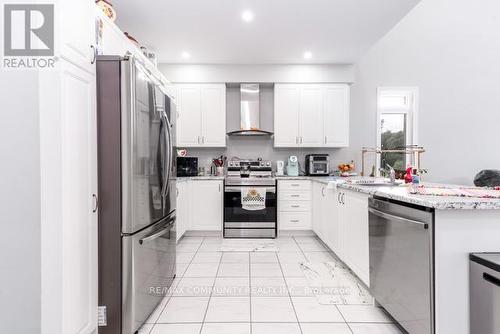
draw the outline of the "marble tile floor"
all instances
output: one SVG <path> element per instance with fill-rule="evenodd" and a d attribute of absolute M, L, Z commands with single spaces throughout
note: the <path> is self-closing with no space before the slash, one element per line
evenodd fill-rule
<path fill-rule="evenodd" d="M 323 276 L 325 263 L 335 263 L 335 258 L 316 237 L 308 236 L 293 237 L 289 236 L 275 239 L 273 243 L 276 251 L 250 251 L 239 251 L 232 246 L 225 248 L 229 243 L 218 237 L 183 237 L 177 247 L 177 277 L 171 290 L 138 333 L 143 334 L 326 334 L 391 334 L 401 333 L 380 308 L 369 304 L 350 303 L 349 299 L 342 299 L 342 303 L 320 303 L 321 299 L 317 298 L 311 288 L 311 283 Z"/>

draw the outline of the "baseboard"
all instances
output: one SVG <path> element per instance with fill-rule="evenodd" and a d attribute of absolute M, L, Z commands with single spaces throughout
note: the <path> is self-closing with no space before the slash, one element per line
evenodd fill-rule
<path fill-rule="evenodd" d="M 283 237 L 298 236 L 316 236 L 316 234 L 311 230 L 279 230 L 278 235 L 279 236 Z"/>
<path fill-rule="evenodd" d="M 184 236 L 189 237 L 222 237 L 222 231 L 201 231 L 195 230 L 197 231 L 190 230 L 185 232 L 183 238 Z"/>

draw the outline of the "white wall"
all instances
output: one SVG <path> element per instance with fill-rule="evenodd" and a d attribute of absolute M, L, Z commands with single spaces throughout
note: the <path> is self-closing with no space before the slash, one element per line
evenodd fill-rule
<path fill-rule="evenodd" d="M 356 69 L 355 83 L 352 88 L 351 141 L 353 148 L 376 143 L 376 89 L 380 86 L 418 86 L 420 93 L 418 142 L 428 150 L 423 155 L 422 167 L 430 170 L 424 180 L 464 184 L 471 184 L 474 176 L 480 169 L 500 167 L 500 0 L 423 0 L 362 58 Z"/>
<path fill-rule="evenodd" d="M 159 68 L 168 80 L 174 83 L 217 82 L 266 82 L 270 83 L 281 82 L 305 82 L 330 83 L 334 82 L 341 83 L 349 83 L 353 82 L 354 76 L 354 67 L 350 65 L 258 65 L 199 65 L 177 64 L 160 64 Z"/>
<path fill-rule="evenodd" d="M 30 334 L 40 333 L 41 319 L 41 311 L 40 306 L 41 296 L 40 217 L 40 165 L 38 87 L 38 74 L 34 71 L 6 71 L 0 69 L 0 140 L 0 224 L 1 228 L 0 239 L 1 268 L 0 273 L 0 333 L 23 333 Z"/>

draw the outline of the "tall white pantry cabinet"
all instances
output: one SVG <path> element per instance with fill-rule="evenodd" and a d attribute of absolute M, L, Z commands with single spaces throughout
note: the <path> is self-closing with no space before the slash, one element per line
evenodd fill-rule
<path fill-rule="evenodd" d="M 95 24 L 96 8 L 94 2 L 89 0 L 64 0 L 55 3 L 56 49 L 56 68 L 52 70 L 40 70 L 39 81 L 41 171 L 41 286 L 42 290 L 41 307 L 41 334 L 88 334 L 97 332 L 97 199 L 97 126 L 96 121 Z"/>

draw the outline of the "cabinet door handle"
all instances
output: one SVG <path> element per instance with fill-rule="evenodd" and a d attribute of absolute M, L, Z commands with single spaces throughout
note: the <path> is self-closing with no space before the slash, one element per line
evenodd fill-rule
<path fill-rule="evenodd" d="M 289 221 L 293 223 L 297 223 L 300 221 L 296 219 L 292 219 L 292 220 Z"/>
<path fill-rule="evenodd" d="M 339 192 L 337 197 L 339 205 L 340 204 L 342 204 L 341 199 L 340 200 L 341 193 Z"/>
<path fill-rule="evenodd" d="M 321 191 L 323 198 L 325 196 L 324 189 L 325 191 L 325 187 L 322 187 Z"/>
<path fill-rule="evenodd" d="M 218 186 L 219 192 L 220 194 L 221 191 L 221 186 L 220 182 Z"/>
<path fill-rule="evenodd" d="M 301 206 L 297 205 L 291 205 L 292 208 L 298 208 Z"/>
<path fill-rule="evenodd" d="M 300 197 L 300 195 L 294 194 L 293 194 L 289 196 L 296 198 Z"/>
<path fill-rule="evenodd" d="M 298 136 L 296 136 L 296 144 L 298 144 L 299 143 Z"/>
<path fill-rule="evenodd" d="M 324 140 L 324 144 L 327 144 L 327 136 L 325 136 Z"/>
<path fill-rule="evenodd" d="M 98 202 L 98 198 L 96 194 L 92 194 L 93 200 L 93 207 L 92 212 L 95 213 L 97 212 L 99 203 Z"/>
<path fill-rule="evenodd" d="M 342 204 L 345 205 L 345 193 L 342 193 L 342 198 L 341 196 L 342 200 Z"/>
<path fill-rule="evenodd" d="M 94 64 L 96 61 L 97 55 L 97 51 L 94 45 L 90 45 L 91 50 L 92 52 L 91 57 L 92 55 L 91 62 L 89 63 Z"/>

